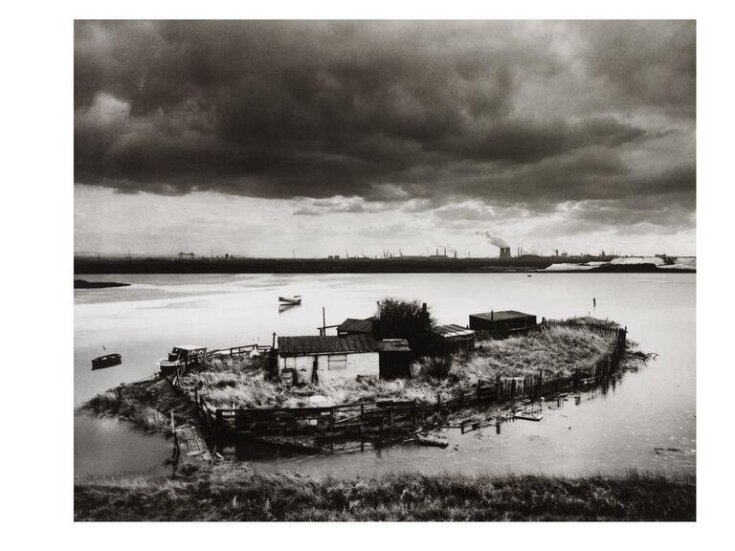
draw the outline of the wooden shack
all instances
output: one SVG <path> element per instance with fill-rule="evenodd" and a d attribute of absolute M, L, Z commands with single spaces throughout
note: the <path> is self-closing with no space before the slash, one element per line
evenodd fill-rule
<path fill-rule="evenodd" d="M 433 330 L 436 340 L 438 352 L 443 355 L 461 353 L 471 354 L 474 350 L 475 338 L 475 331 L 456 324 L 447 324 L 449 325 L 435 326 Z"/>
<path fill-rule="evenodd" d="M 374 318 L 361 319 L 347 318 L 337 327 L 337 331 L 338 335 L 356 335 L 365 334 L 372 335 L 374 332 Z"/>
<path fill-rule="evenodd" d="M 373 376 L 377 378 L 380 373 L 378 350 L 378 343 L 371 335 L 349 335 L 347 336 L 292 336 L 278 337 L 278 376 L 282 378 L 284 372 L 293 374 L 293 379 L 297 382 L 316 382 L 320 383 L 354 379 L 360 376 Z"/>
<path fill-rule="evenodd" d="M 490 336 L 504 337 L 517 331 L 521 332 L 525 329 L 533 328 L 537 326 L 536 316 L 512 310 L 510 311 L 493 311 L 486 313 L 473 314 L 469 316 L 469 327 L 474 330 L 482 332 Z"/>
<path fill-rule="evenodd" d="M 411 369 L 412 353 L 407 339 L 385 339 L 379 342 L 379 363 L 380 379 L 386 379 L 407 378 L 411 378 Z"/>

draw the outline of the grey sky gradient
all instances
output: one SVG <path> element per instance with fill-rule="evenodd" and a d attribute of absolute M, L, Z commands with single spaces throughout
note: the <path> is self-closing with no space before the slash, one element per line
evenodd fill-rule
<path fill-rule="evenodd" d="M 294 247 L 306 255 L 402 247 L 408 253 L 442 245 L 477 254 L 496 254 L 475 234 L 478 229 L 498 234 L 515 246 L 539 250 L 617 249 L 621 252 L 694 254 L 695 222 L 695 22 L 597 22 L 77 22 L 75 28 L 75 119 L 76 251 L 167 253 L 193 248 L 243 254 L 290 255 Z M 190 227 L 179 227 L 169 210 L 195 208 Z M 100 217 L 113 211 L 123 216 Z"/>

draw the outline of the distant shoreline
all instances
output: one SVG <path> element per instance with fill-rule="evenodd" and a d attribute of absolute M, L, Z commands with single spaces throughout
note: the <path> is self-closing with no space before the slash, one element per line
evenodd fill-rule
<path fill-rule="evenodd" d="M 268 258 L 179 260 L 154 258 L 148 259 L 113 259 L 75 258 L 74 265 L 75 274 L 165 274 L 169 273 L 186 274 L 247 273 L 417 273 L 654 273 L 696 273 L 695 269 L 662 269 L 653 264 L 627 264 L 605 265 L 587 269 L 546 272 L 546 268 L 558 262 L 582 263 L 600 259 L 591 257 L 547 258 L 541 257 L 504 259 L 492 258 L 460 258 L 440 258 L 336 259 L 272 259 Z"/>
<path fill-rule="evenodd" d="M 132 285 L 128 283 L 114 282 L 90 282 L 85 280 L 79 279 L 74 279 L 74 289 L 89 289 L 108 288 L 129 286 Z"/>

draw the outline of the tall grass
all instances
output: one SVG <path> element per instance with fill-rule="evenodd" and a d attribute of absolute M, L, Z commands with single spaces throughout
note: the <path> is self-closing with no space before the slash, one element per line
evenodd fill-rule
<path fill-rule="evenodd" d="M 114 418 L 130 422 L 135 427 L 145 432 L 170 432 L 170 414 L 173 413 L 178 422 L 195 422 L 197 414 L 191 403 L 182 396 L 172 390 L 168 382 L 164 380 L 150 380 L 129 384 L 124 384 L 93 397 L 79 408 L 77 412 L 96 416 Z"/>
<path fill-rule="evenodd" d="M 428 476 L 417 473 L 388 474 L 371 477 L 317 480 L 296 475 L 252 473 L 244 466 L 222 465 L 196 474 L 189 478 L 144 480 L 139 477 L 131 478 L 77 480 L 75 486 L 75 520 L 126 520 L 363 521 L 406 521 L 555 520 L 646 520 L 693 521 L 696 516 L 696 482 L 694 478 L 674 479 L 659 475 L 631 474 L 619 476 L 593 476 L 581 478 L 533 476 L 483 476 L 449 475 Z"/>
<path fill-rule="evenodd" d="M 459 356 L 451 358 L 422 358 L 412 368 L 414 375 L 413 379 L 388 381 L 365 379 L 289 388 L 269 379 L 261 364 L 249 358 L 216 359 L 187 374 L 181 381 L 181 386 L 191 393 L 198 388 L 212 408 L 241 408 L 325 406 L 379 399 L 414 400 L 427 403 L 435 401 L 438 393 L 445 399 L 460 391 L 469 391 L 480 381 L 492 381 L 497 376 L 521 376 L 536 374 L 541 370 L 566 376 L 578 368 L 583 369 L 593 365 L 611 350 L 613 342 L 583 328 L 554 327 L 542 332 L 495 341 L 484 341 L 477 344 L 475 354 L 469 358 Z"/>

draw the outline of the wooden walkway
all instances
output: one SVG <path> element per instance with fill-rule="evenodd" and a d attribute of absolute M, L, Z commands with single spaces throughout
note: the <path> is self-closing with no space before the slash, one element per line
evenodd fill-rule
<path fill-rule="evenodd" d="M 178 467 L 188 464 L 195 464 L 210 463 L 212 460 L 212 456 L 201 432 L 197 427 L 190 425 L 177 426 L 174 430 L 174 440 L 177 452 L 178 463 Z"/>

